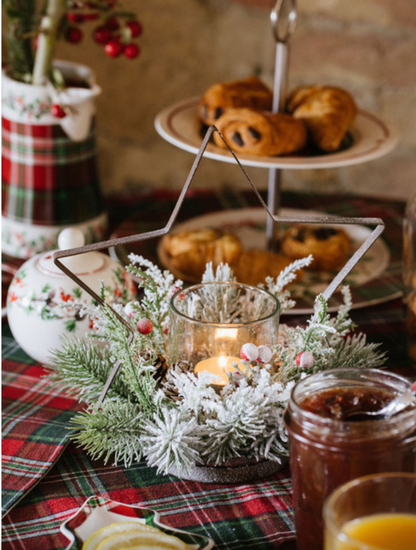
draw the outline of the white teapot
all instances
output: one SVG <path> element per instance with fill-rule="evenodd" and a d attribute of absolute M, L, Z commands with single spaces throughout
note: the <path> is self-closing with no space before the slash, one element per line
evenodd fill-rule
<path fill-rule="evenodd" d="M 53 251 L 33 256 L 23 264 L 15 275 L 8 290 L 7 301 L 7 313 L 10 329 L 16 341 L 25 352 L 37 361 L 44 364 L 51 364 L 51 351 L 62 348 L 61 336 L 65 335 L 71 338 L 79 338 L 91 330 L 91 320 L 81 313 L 82 307 L 78 302 L 91 303 L 92 297 L 56 266 L 53 261 Z M 101 281 L 104 284 L 109 303 L 126 303 L 135 299 L 135 286 L 132 280 L 121 265 L 103 253 L 94 251 L 62 259 L 60 260 L 99 295 Z M 85 237 L 79 229 L 69 228 L 61 232 L 58 239 L 58 245 L 61 250 L 83 246 Z"/>

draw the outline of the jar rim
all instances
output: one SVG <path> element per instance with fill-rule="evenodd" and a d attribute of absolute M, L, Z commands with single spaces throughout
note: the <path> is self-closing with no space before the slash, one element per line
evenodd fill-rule
<path fill-rule="evenodd" d="M 299 381 L 292 389 L 288 407 L 293 415 L 302 419 L 311 429 L 314 424 L 322 429 L 335 430 L 337 434 L 349 431 L 348 428 L 357 429 L 361 426 L 368 430 L 369 425 L 379 429 L 387 419 L 370 418 L 359 422 L 352 420 L 325 417 L 313 412 L 302 409 L 301 402 L 307 396 L 317 392 L 322 389 L 329 389 L 337 387 L 373 387 L 392 390 L 398 395 L 407 392 L 411 392 L 412 385 L 409 380 L 400 375 L 379 369 L 363 368 L 338 368 L 319 372 L 308 376 Z M 401 423 L 408 412 L 415 417 L 416 408 L 402 410 L 389 419 L 391 424 L 397 424 L 396 420 Z"/>

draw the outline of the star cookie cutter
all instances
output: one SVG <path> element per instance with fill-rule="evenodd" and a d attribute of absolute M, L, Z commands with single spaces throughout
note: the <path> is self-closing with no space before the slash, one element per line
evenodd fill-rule
<path fill-rule="evenodd" d="M 367 238 L 355 252 L 323 292 L 322 295 L 327 301 L 358 262 L 366 253 L 382 233 L 385 227 L 383 220 L 379 218 L 369 217 L 344 217 L 328 215 L 298 216 L 280 216 L 272 213 L 245 169 L 220 131 L 214 126 L 210 126 L 205 135 L 185 183 L 176 202 L 169 219 L 163 228 L 129 236 L 121 237 L 64 250 L 54 251 L 53 260 L 56 266 L 60 269 L 102 306 L 109 307 L 117 318 L 129 331 L 128 344 L 132 342 L 134 335 L 134 331 L 127 321 L 123 318 L 77 275 L 62 263 L 61 259 L 74 256 L 93 251 L 97 251 L 120 245 L 125 245 L 163 236 L 169 232 L 174 224 L 186 195 L 190 187 L 212 134 L 216 132 L 223 141 L 250 185 L 261 205 L 266 211 L 269 217 L 278 223 L 327 224 L 339 225 L 344 224 L 376 226 Z M 99 397 L 98 402 L 102 402 L 122 362 L 118 360 L 114 365 Z"/>

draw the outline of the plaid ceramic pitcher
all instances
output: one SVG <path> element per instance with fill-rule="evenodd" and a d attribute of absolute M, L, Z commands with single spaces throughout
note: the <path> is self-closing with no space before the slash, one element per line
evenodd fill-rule
<path fill-rule="evenodd" d="M 107 219 L 103 207 L 96 161 L 96 144 L 94 128 L 95 98 L 100 92 L 100 88 L 93 83 L 91 71 L 87 67 L 67 62 L 59 62 L 59 67 L 68 81 L 81 80 L 89 87 L 70 86 L 63 92 L 59 93 L 51 86 L 35 86 L 15 81 L 3 74 L 2 103 L 2 245 L 4 253 L 13 257 L 27 259 L 35 253 L 55 248 L 58 234 L 65 227 L 77 227 L 84 233 L 86 244 L 104 238 Z M 51 113 L 51 104 L 65 105 L 66 117 L 56 118 Z"/>

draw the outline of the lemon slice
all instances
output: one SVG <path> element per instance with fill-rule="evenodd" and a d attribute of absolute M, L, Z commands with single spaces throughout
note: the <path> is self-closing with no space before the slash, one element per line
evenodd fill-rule
<path fill-rule="evenodd" d="M 164 533 L 158 529 L 138 522 L 130 522 L 113 523 L 93 533 L 83 544 L 82 550 L 156 550 L 187 550 L 188 546 L 178 538 Z"/>
<path fill-rule="evenodd" d="M 137 532 L 159 532 L 159 530 L 148 525 L 138 522 L 129 521 L 127 522 L 123 522 L 113 523 L 94 532 L 84 543 L 81 550 L 96 550 L 97 546 L 106 538 L 118 533 L 134 530 Z"/>
<path fill-rule="evenodd" d="M 187 550 L 187 545 L 176 537 L 165 534 L 161 531 L 155 532 L 142 532 L 135 530 L 128 531 L 117 533 L 104 539 L 96 548 L 96 550 L 119 550 L 123 548 L 131 550 L 133 548 L 141 549 L 144 547 L 160 550 Z"/>

